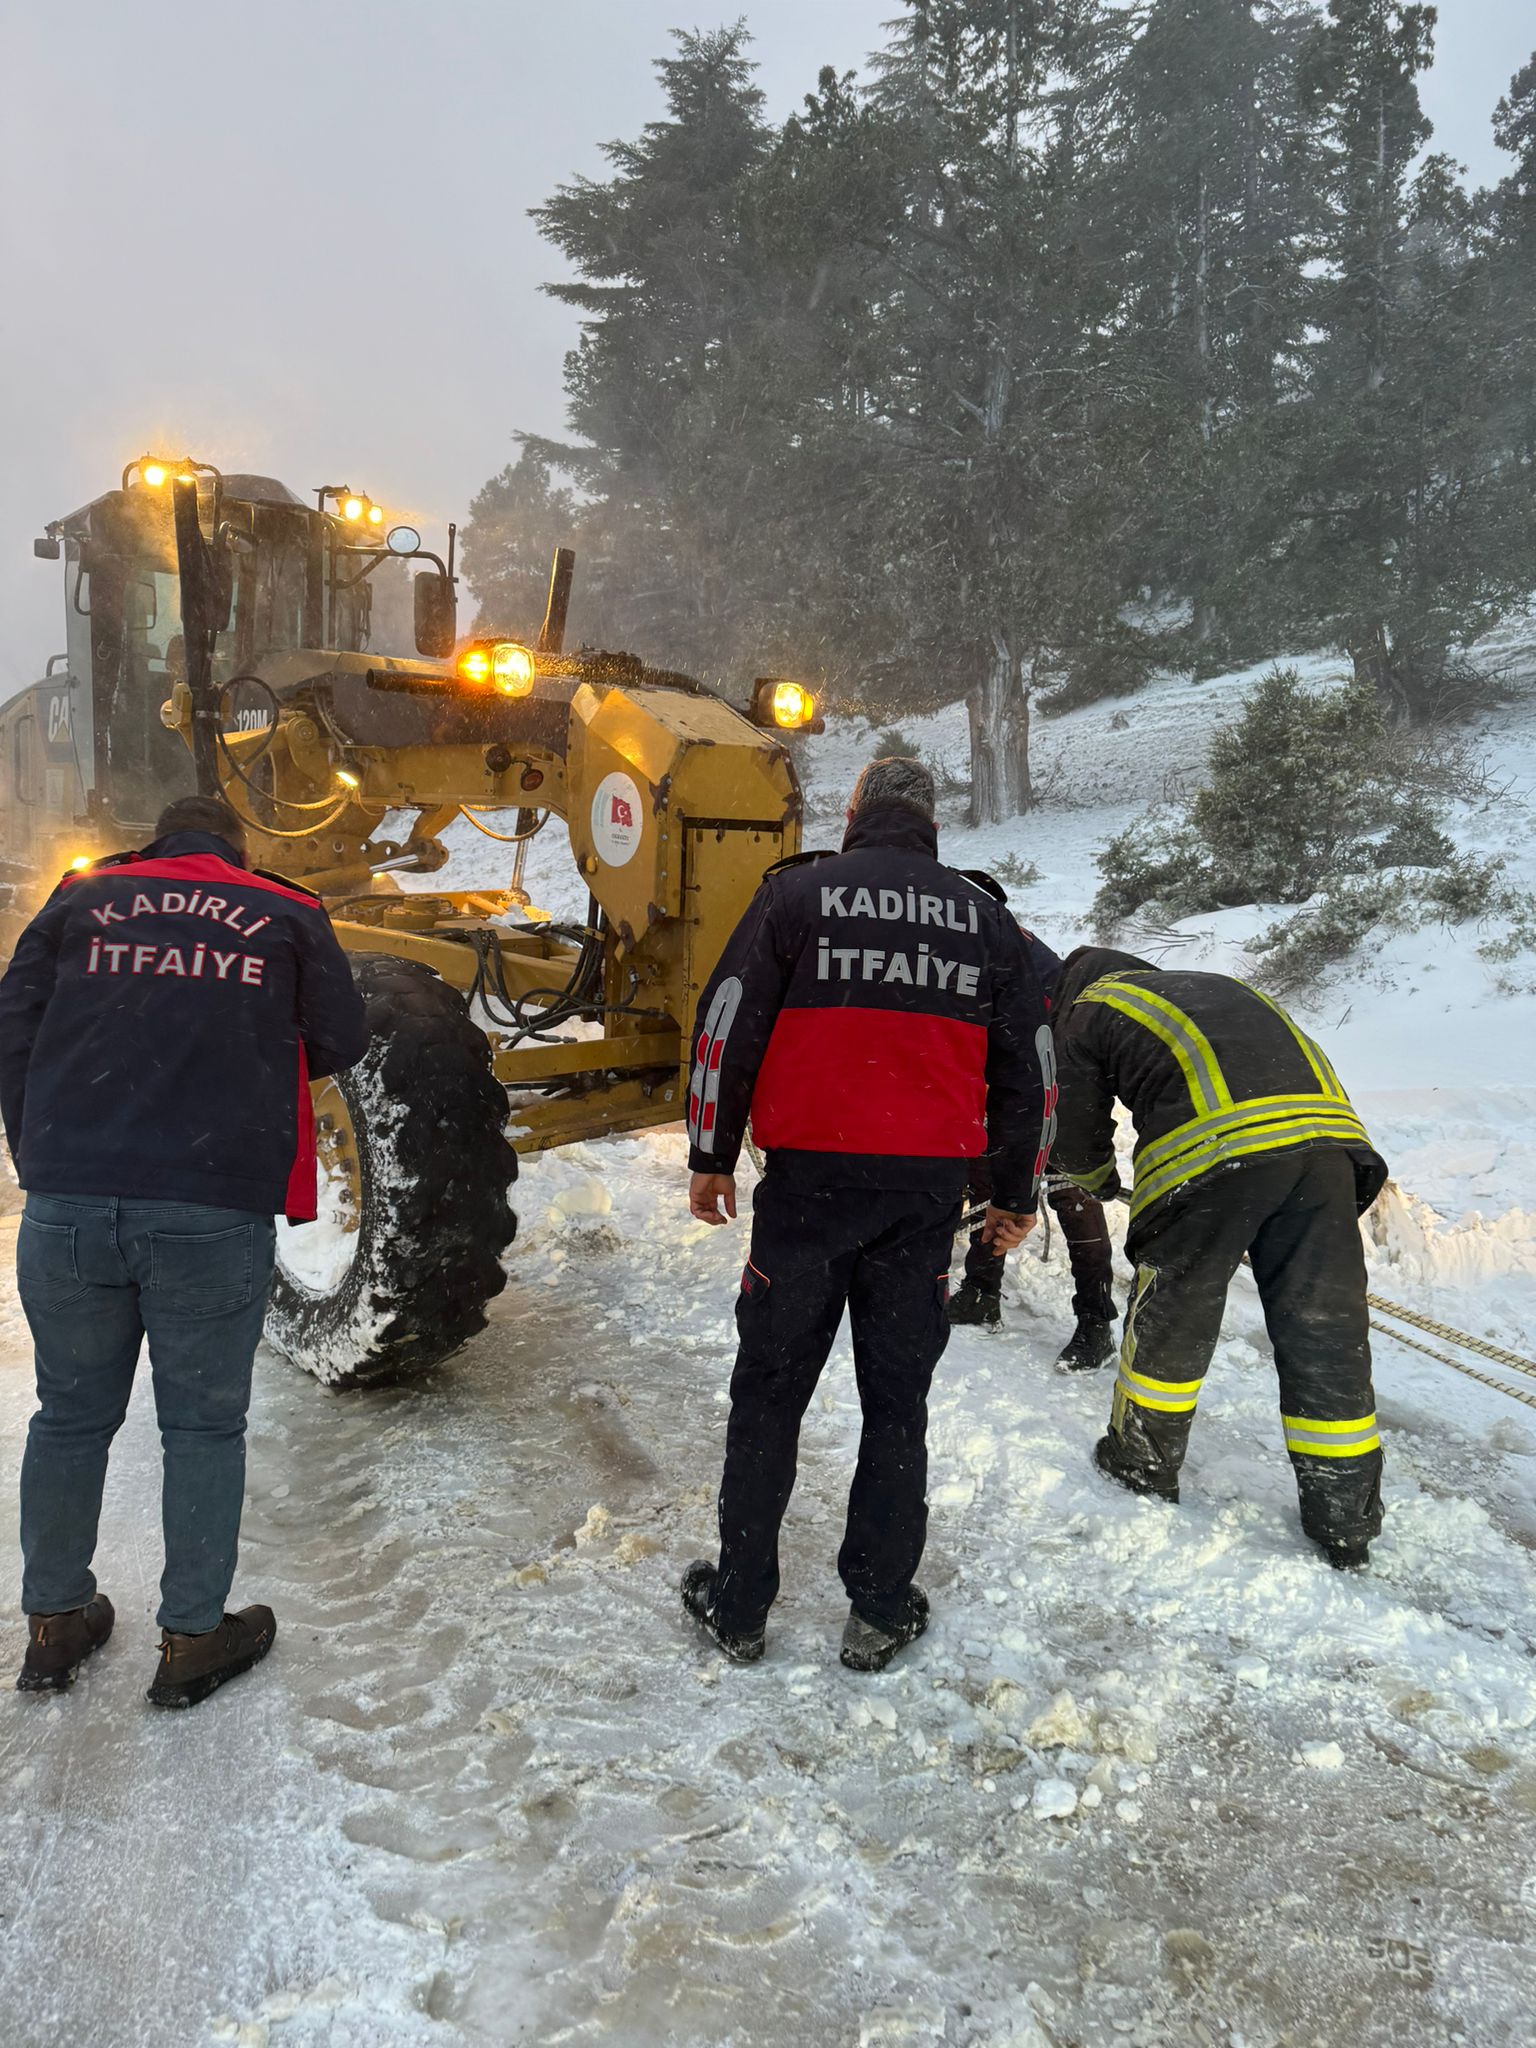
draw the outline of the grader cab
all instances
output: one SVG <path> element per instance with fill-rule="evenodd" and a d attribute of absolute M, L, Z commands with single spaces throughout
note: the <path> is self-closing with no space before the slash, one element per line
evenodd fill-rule
<path fill-rule="evenodd" d="M 323 1174 L 319 1222 L 282 1231 L 268 1336 L 298 1363 L 336 1385 L 404 1377 L 432 1366 L 483 1325 L 516 1224 L 507 1196 L 522 1152 L 672 1122 L 681 1115 L 697 1000 L 728 936 L 770 864 L 799 850 L 802 805 L 788 735 L 819 724 L 809 692 L 786 678 L 759 678 L 744 713 L 693 679 L 618 653 L 564 650 L 574 559 L 557 552 L 543 627 L 535 642 L 457 640 L 453 530 L 444 560 L 360 493 L 328 485 L 311 508 L 274 480 L 146 455 L 124 472 L 121 487 L 48 528 L 37 552 L 65 563 L 67 651 L 0 713 L 0 925 L 6 950 L 61 871 L 144 842 L 162 805 L 192 791 L 222 794 L 246 820 L 251 860 L 322 894 L 367 1000 L 374 1042 L 360 1067 L 314 1090 Z M 564 823 L 586 908 L 560 921 L 532 906 L 524 884 L 529 844 L 553 819 Z M 502 846 L 504 887 L 437 892 L 422 882 L 450 860 L 441 835 L 459 819 Z"/>

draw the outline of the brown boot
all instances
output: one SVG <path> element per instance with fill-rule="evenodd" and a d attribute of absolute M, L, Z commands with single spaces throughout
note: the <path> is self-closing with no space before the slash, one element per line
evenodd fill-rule
<path fill-rule="evenodd" d="M 226 1613 L 216 1629 L 198 1634 L 163 1633 L 157 1673 L 145 1696 L 154 1705 L 177 1708 L 194 1706 L 219 1687 L 260 1661 L 272 1646 L 276 1631 L 275 1616 L 266 1605 L 253 1605 L 235 1613 Z"/>
<path fill-rule="evenodd" d="M 87 1606 L 54 1614 L 29 1615 L 29 1643 L 16 1685 L 17 1691 L 63 1691 L 73 1685 L 82 1660 L 104 1644 L 112 1633 L 115 1616 L 110 1599 L 99 1593 Z"/>

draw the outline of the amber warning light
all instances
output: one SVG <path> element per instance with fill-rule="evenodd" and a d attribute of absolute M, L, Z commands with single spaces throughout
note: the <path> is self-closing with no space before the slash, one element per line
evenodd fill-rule
<path fill-rule="evenodd" d="M 819 732 L 824 730 L 824 720 L 818 714 L 814 693 L 797 681 L 780 677 L 766 677 L 756 680 L 749 715 L 753 723 L 763 728 Z"/>
<path fill-rule="evenodd" d="M 199 471 L 209 475 L 215 474 L 209 465 L 197 463 L 190 457 L 179 458 L 144 456 L 129 464 L 124 473 L 124 488 L 128 488 L 129 480 L 135 478 L 139 484 L 158 490 L 164 487 L 172 477 L 181 482 L 196 481 Z"/>

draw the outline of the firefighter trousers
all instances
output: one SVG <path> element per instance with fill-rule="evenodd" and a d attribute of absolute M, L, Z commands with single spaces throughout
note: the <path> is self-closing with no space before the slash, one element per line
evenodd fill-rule
<path fill-rule="evenodd" d="M 1245 1253 L 1249 1255 L 1274 1353 L 1285 1442 L 1295 1470 L 1303 1528 L 1315 1541 L 1338 1546 L 1361 1543 L 1380 1531 L 1382 1455 L 1374 1410 L 1364 1260 L 1358 1226 L 1353 1161 L 1343 1149 L 1317 1149 L 1275 1155 L 1211 1172 L 1134 1220 L 1126 1244 L 1137 1275 L 1126 1319 L 1111 1425 L 1121 1460 L 1172 1477 L 1182 1464 L 1203 1380 L 1219 1336 L 1228 1286 Z"/>
<path fill-rule="evenodd" d="M 1080 1320 L 1112 1321 L 1116 1313 L 1112 1289 L 1113 1255 L 1103 1204 L 1091 1194 L 1066 1182 L 1047 1183 L 1047 1200 L 1063 1234 L 1074 1284 L 1073 1313 Z M 1004 1263 L 982 1240 L 979 1228 L 971 1235 L 964 1263 L 965 1279 L 986 1294 L 1001 1295 Z M 990 1199 L 990 1180 L 983 1161 L 972 1164 L 970 1193 L 975 1200 Z"/>
<path fill-rule="evenodd" d="M 899 1620 L 924 1547 L 927 1521 L 926 1401 L 932 1375 L 947 1342 L 948 1270 L 960 1206 L 953 1196 L 846 1186 L 804 1188 L 776 1179 L 771 1166 L 754 1191 L 751 1248 L 735 1310 L 739 1334 L 719 1507 L 720 1557 L 716 1613 L 725 1629 L 746 1633 L 762 1627 L 779 1585 L 778 1536 L 795 1480 L 799 1429 L 847 1308 L 863 1422 L 838 1569 L 852 1604 L 871 1620 Z"/>

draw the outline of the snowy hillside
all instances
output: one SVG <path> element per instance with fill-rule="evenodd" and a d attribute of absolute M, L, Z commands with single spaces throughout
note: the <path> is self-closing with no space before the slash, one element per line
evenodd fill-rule
<path fill-rule="evenodd" d="M 1387 937 L 1331 971 L 1314 994 L 1291 1005 L 1321 1037 L 1409 1200 L 1417 1279 L 1453 1290 L 1440 1305 L 1464 1326 L 1518 1345 L 1522 1326 L 1536 1328 L 1536 954 L 1499 966 L 1478 957 L 1489 928 L 1472 923 Z M 1210 738 L 1264 671 L 1260 667 L 1201 683 L 1171 678 L 1140 693 L 1035 724 L 1034 762 L 1041 808 L 1001 827 L 966 830 L 961 796 L 946 805 L 940 852 L 954 865 L 1037 875 L 1009 892 L 1015 910 L 1061 953 L 1093 936 L 1087 917 L 1098 883 L 1094 855 L 1145 806 L 1198 781 Z M 1533 693 L 1480 720 L 1469 742 L 1490 763 L 1492 796 L 1482 806 L 1452 805 L 1448 829 L 1462 849 L 1504 857 L 1511 882 L 1536 887 L 1536 617 L 1516 621 L 1477 651 L 1480 661 Z M 837 845 L 848 791 L 874 746 L 875 727 L 833 720 L 825 734 L 796 743 L 807 797 L 806 845 Z M 1287 913 L 1273 905 L 1184 920 L 1176 946 L 1136 939 L 1150 956 L 1244 974 L 1253 970 L 1246 942 Z M 534 900 L 558 916 L 581 916 L 586 898 L 562 829 L 554 820 L 532 846 L 527 881 Z M 446 834 L 455 858 L 437 877 L 405 879 L 416 887 L 493 885 L 506 879 L 507 853 L 462 821 Z M 957 706 L 932 718 L 905 720 L 902 732 L 936 767 L 963 777 L 967 756 L 965 712 Z M 1293 664 L 1321 687 L 1346 679 L 1339 661 L 1320 658 Z"/>
<path fill-rule="evenodd" d="M 956 866 L 1037 868 L 1037 879 L 1009 891 L 1016 910 L 1061 951 L 1090 937 L 1087 914 L 1098 884 L 1094 855 L 1145 806 L 1198 783 L 1212 733 L 1237 713 L 1239 700 L 1271 664 L 1202 682 L 1176 678 L 1152 684 L 1140 694 L 1035 722 L 1033 756 L 1040 808 L 1022 819 L 975 831 L 962 827 L 963 796 L 941 809 L 944 857 Z M 1400 938 L 1333 974 L 1316 1002 L 1301 1005 L 1360 1089 L 1449 1088 L 1497 1069 L 1501 1081 L 1525 1079 L 1520 1049 L 1529 1030 L 1525 1000 L 1536 988 L 1536 957 L 1499 969 L 1476 958 L 1483 931 L 1471 925 Z M 1513 622 L 1477 650 L 1479 660 L 1534 694 L 1480 720 L 1468 735 L 1474 751 L 1487 757 L 1497 795 L 1481 807 L 1453 805 L 1449 830 L 1465 851 L 1503 855 L 1511 881 L 1536 887 L 1536 620 L 1535 614 Z M 825 734 L 795 742 L 807 799 L 806 845 L 836 845 L 848 792 L 880 729 L 833 717 Z M 1242 972 L 1250 963 L 1244 945 L 1283 912 L 1263 906 L 1185 921 L 1179 961 Z M 559 916 L 579 916 L 586 900 L 562 831 L 554 822 L 531 847 L 527 882 L 535 901 Z M 403 878 L 407 887 L 429 888 L 502 884 L 508 871 L 507 852 L 461 821 L 445 834 L 455 858 L 438 876 Z M 959 781 L 967 767 L 966 716 L 958 705 L 930 718 L 903 720 L 900 729 L 926 759 Z M 1319 656 L 1286 663 L 1320 686 L 1345 681 L 1347 664 Z"/>
<path fill-rule="evenodd" d="M 1368 1575 L 1335 1575 L 1301 1542 L 1256 1294 L 1241 1276 L 1194 1434 L 1181 1509 L 1126 1497 L 1088 1466 L 1110 1380 L 1051 1371 L 1070 1320 L 1066 1263 L 1034 1242 L 1011 1262 L 1006 1329 L 956 1332 L 933 1391 L 930 1634 L 882 1678 L 856 1679 L 835 1661 L 844 1609 L 832 1564 L 858 1420 L 850 1361 L 840 1346 L 809 1415 L 766 1662 L 728 1668 L 683 1625 L 674 1588 L 685 1562 L 709 1551 L 744 1229 L 710 1231 L 687 1218 L 683 1140 L 667 1132 L 569 1149 L 524 1167 L 508 1288 L 486 1333 L 420 1389 L 337 1397 L 270 1357 L 259 1368 L 241 1589 L 276 1606 L 284 1634 L 262 1671 L 189 1717 L 145 1718 L 158 1535 L 153 1416 L 142 1385 L 110 1481 L 99 1568 L 120 1609 L 118 1636 L 67 1700 L 0 1702 L 0 1996 L 19 2044 L 237 2041 L 249 2048 L 403 2048 L 403 2044 L 618 2044 L 618 2048 L 1155 2048 L 1517 2048 L 1536 1998 L 1536 1414 L 1536 1382 L 1483 1360 L 1488 1387 L 1380 1337 L 1376 1381 L 1387 1454 L 1387 1525 Z M 1370 1225 L 1377 1292 L 1530 1357 L 1536 1353 L 1536 1085 L 1528 1067 L 1536 967 L 1489 969 L 1470 928 L 1394 942 L 1332 978 L 1313 1015 L 1398 1183 Z M 1004 831 L 945 834 L 956 864 L 1035 863 L 1018 908 L 1063 949 L 1083 935 L 1097 847 L 1198 757 L 1242 680 L 1162 686 L 1040 726 L 1037 762 L 1049 805 Z M 1485 742 L 1525 793 L 1455 823 L 1465 844 L 1501 847 L 1535 884 L 1536 711 L 1490 718 Z M 847 727 L 805 744 L 811 843 L 829 844 L 870 734 Z M 0 1494 L 11 1493 L 31 1392 L 23 1330 L 7 1278 L 0 1302 Z M 1234 964 L 1268 912 L 1191 921 L 1179 958 Z M 583 898 L 553 825 L 529 862 L 534 900 L 571 915 Z M 503 880 L 506 852 L 458 827 L 451 883 Z M 961 766 L 964 726 L 953 716 L 909 727 L 912 739 Z M 10 1526 L 0 1546 L 6 1641 L 20 1638 Z"/>

